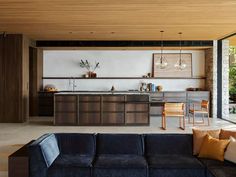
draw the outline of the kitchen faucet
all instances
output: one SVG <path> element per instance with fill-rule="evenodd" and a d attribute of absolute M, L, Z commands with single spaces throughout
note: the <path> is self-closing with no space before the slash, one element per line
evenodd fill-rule
<path fill-rule="evenodd" d="M 69 79 L 69 85 L 72 85 L 72 91 L 74 92 L 76 87 L 77 87 L 76 83 L 75 82 L 75 78 L 71 77 L 71 79 Z M 71 82 L 71 80 L 72 80 L 72 81 Z"/>

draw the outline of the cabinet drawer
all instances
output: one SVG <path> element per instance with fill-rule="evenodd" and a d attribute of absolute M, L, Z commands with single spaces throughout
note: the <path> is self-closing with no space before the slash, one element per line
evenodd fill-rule
<path fill-rule="evenodd" d="M 61 125 L 65 124 L 65 125 L 67 124 L 76 125 L 77 121 L 77 114 L 75 113 L 55 113 L 55 124 L 57 125 L 61 124 Z"/>
<path fill-rule="evenodd" d="M 55 108 L 56 112 L 76 112 L 77 108 L 77 104 L 73 102 L 56 102 Z"/>
<path fill-rule="evenodd" d="M 174 97 L 168 97 L 164 99 L 166 103 L 167 102 L 174 102 L 185 103 L 186 102 L 186 98 L 182 98 L 178 97 L 180 98 Z"/>
<path fill-rule="evenodd" d="M 147 113 L 126 113 L 126 119 L 125 117 L 126 124 L 148 124 L 149 122 L 149 114 Z"/>
<path fill-rule="evenodd" d="M 102 123 L 105 124 L 113 124 L 117 123 L 120 124 L 124 123 L 124 113 L 103 113 Z"/>
<path fill-rule="evenodd" d="M 194 101 L 209 100 L 210 99 L 210 95 L 209 92 L 205 92 L 198 91 L 194 92 L 188 92 L 188 100 L 190 101 Z"/>
<path fill-rule="evenodd" d="M 94 96 L 79 96 L 79 101 L 82 102 L 90 102 L 94 101 L 98 102 L 102 99 L 101 98 L 100 96 L 96 96 L 92 95 Z"/>
<path fill-rule="evenodd" d="M 177 98 L 175 97 L 180 98 L 178 97 L 182 98 L 186 98 L 186 92 L 164 92 L 164 97 L 165 99 L 169 97 L 172 98 Z"/>
<path fill-rule="evenodd" d="M 89 103 L 83 102 L 84 103 L 80 102 L 79 105 L 79 111 L 81 112 L 100 111 L 101 110 L 100 105 L 101 107 L 101 104 L 97 102 L 87 102 Z"/>
<path fill-rule="evenodd" d="M 142 104 L 137 104 L 127 103 L 126 106 L 126 111 L 129 112 L 129 111 L 132 112 L 130 111 L 139 112 L 148 112 L 149 110 L 149 105 L 148 104 L 144 104 L 140 103 Z"/>
<path fill-rule="evenodd" d="M 150 93 L 150 97 L 163 98 L 164 94 L 163 92 L 159 92 L 155 93 Z"/>
<path fill-rule="evenodd" d="M 124 103 L 103 103 L 103 111 L 106 112 L 117 112 L 124 111 Z"/>
<path fill-rule="evenodd" d="M 82 125 L 86 125 L 91 124 L 89 125 L 96 124 L 100 124 L 101 122 L 101 117 L 100 113 L 80 113 L 79 118 L 79 124 Z"/>
<path fill-rule="evenodd" d="M 127 102 L 148 102 L 149 100 L 149 95 L 127 95 L 127 99 L 126 97 Z"/>
<path fill-rule="evenodd" d="M 116 102 L 114 101 L 120 102 L 125 101 L 125 96 L 103 96 L 103 101 L 106 102 L 106 101 L 109 102 Z"/>
<path fill-rule="evenodd" d="M 163 110 L 163 106 L 157 106 L 155 107 L 150 107 L 150 114 L 153 115 L 162 115 Z"/>
<path fill-rule="evenodd" d="M 68 102 L 73 102 L 74 101 L 75 102 L 77 98 L 77 96 L 71 96 L 65 95 L 67 96 L 55 96 L 55 101 L 59 101 Z"/>

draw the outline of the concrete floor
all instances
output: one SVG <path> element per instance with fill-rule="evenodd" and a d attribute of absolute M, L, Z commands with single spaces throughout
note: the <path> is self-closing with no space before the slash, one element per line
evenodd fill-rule
<path fill-rule="evenodd" d="M 149 126 L 131 126 L 127 127 L 123 126 L 88 126 L 53 126 L 51 122 L 47 121 L 51 119 L 43 118 L 34 118 L 28 123 L 16 124 L 10 123 L 8 124 L 4 123 L 0 124 L 0 177 L 7 177 L 8 169 L 8 156 L 23 145 L 33 139 L 37 139 L 40 136 L 45 133 L 54 132 L 68 132 L 91 133 L 191 133 L 193 126 L 190 124 L 186 124 L 186 129 L 182 130 L 178 128 L 178 119 L 171 118 L 167 119 L 167 130 L 163 130 L 160 128 L 161 122 L 161 117 L 151 117 L 150 124 Z M 236 130 L 236 125 L 220 119 L 211 119 L 211 127 L 200 125 L 193 128 L 212 129 L 216 129 L 220 128 Z"/>

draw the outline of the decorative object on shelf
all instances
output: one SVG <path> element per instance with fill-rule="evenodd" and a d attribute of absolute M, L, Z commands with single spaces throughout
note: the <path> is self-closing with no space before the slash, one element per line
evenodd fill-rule
<path fill-rule="evenodd" d="M 184 70 L 187 66 L 186 62 L 185 61 L 182 57 L 182 32 L 177 33 L 179 34 L 180 38 L 180 49 L 179 58 L 175 65 L 174 65 L 177 70 Z"/>
<path fill-rule="evenodd" d="M 45 86 L 44 89 L 45 92 L 54 92 L 58 91 L 55 86 L 56 85 L 49 84 Z"/>
<path fill-rule="evenodd" d="M 114 84 L 111 88 L 111 90 L 112 92 L 116 90 L 115 89 Z"/>
<path fill-rule="evenodd" d="M 98 76 L 97 75 L 95 72 L 96 69 L 99 68 L 100 68 L 99 63 L 100 62 L 95 62 L 95 64 L 90 64 L 92 63 L 88 62 L 88 60 L 83 61 L 82 59 L 80 62 L 80 64 L 79 62 L 81 68 L 86 68 L 88 72 L 87 75 L 88 73 L 88 77 L 94 78 Z M 87 76 L 86 74 L 85 77 Z"/>
<path fill-rule="evenodd" d="M 167 61 L 163 55 L 163 46 L 164 48 L 163 41 L 163 35 L 164 31 L 160 31 L 161 33 L 161 52 L 159 60 L 155 62 L 155 64 L 158 68 L 163 69 L 164 69 L 168 66 L 168 62 Z"/>
<path fill-rule="evenodd" d="M 145 82 L 141 82 L 140 91 L 142 92 L 147 90 L 147 84 Z"/>
<path fill-rule="evenodd" d="M 176 70 L 175 66 L 174 66 L 176 61 L 179 57 L 180 54 L 178 53 L 165 53 L 165 57 L 168 63 L 168 67 L 165 69 L 161 69 L 154 64 L 159 60 L 160 54 L 158 53 L 154 53 L 153 56 L 153 77 L 162 78 L 182 78 L 186 79 L 188 78 L 192 78 L 192 54 L 190 53 L 181 53 L 181 56 L 183 60 L 184 60 L 186 64 L 186 68 L 183 70 Z"/>
<path fill-rule="evenodd" d="M 163 90 L 163 87 L 160 85 L 157 86 L 157 91 L 160 92 Z"/>

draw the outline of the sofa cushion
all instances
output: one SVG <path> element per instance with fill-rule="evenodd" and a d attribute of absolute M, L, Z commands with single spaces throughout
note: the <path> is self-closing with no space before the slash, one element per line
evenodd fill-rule
<path fill-rule="evenodd" d="M 198 157 L 205 158 L 216 159 L 214 160 L 224 161 L 224 156 L 225 150 L 228 145 L 230 141 L 231 140 L 220 140 L 216 138 L 214 138 L 207 134 L 205 137 L 200 150 Z"/>
<path fill-rule="evenodd" d="M 205 169 L 203 165 L 193 156 L 183 155 L 155 155 L 153 156 L 149 156 L 147 159 L 149 167 L 149 176 L 152 177 L 205 177 Z"/>
<path fill-rule="evenodd" d="M 96 159 L 94 165 L 93 173 L 94 177 L 147 177 L 147 164 L 145 159 L 143 156 L 131 155 L 118 155 L 120 154 L 114 155 L 110 155 L 105 154 L 107 155 L 99 155 Z"/>
<path fill-rule="evenodd" d="M 208 168 L 212 167 L 213 168 L 220 168 L 226 166 L 235 166 L 236 168 L 236 165 L 233 163 L 226 160 L 225 161 L 221 161 L 209 159 L 203 158 L 198 158 L 201 163 Z"/>
<path fill-rule="evenodd" d="M 219 137 L 221 139 L 229 139 L 230 137 L 231 136 L 235 138 L 236 138 L 236 130 L 232 131 L 234 130 L 227 130 L 221 129 Z"/>
<path fill-rule="evenodd" d="M 190 134 L 148 134 L 146 135 L 145 136 L 145 153 L 146 155 L 163 154 L 181 154 L 192 155 L 192 143 L 193 145 L 192 135 Z"/>
<path fill-rule="evenodd" d="M 143 155 L 143 140 L 142 135 L 134 134 L 98 134 L 97 137 L 97 154 L 128 154 L 139 155 Z"/>
<path fill-rule="evenodd" d="M 67 155 L 62 155 L 58 156 L 58 157 L 51 166 L 48 171 L 48 177 L 90 177 L 91 173 L 89 172 L 91 171 L 90 167 L 92 166 L 93 156 L 83 155 L 73 154 L 75 155 L 70 154 L 72 155 L 65 154 Z"/>
<path fill-rule="evenodd" d="M 79 155 L 73 154 L 75 155 L 70 154 L 72 155 L 59 155 L 58 157 L 53 164 L 54 168 L 56 166 L 67 166 L 84 167 L 88 167 L 92 166 L 93 158 L 93 156 L 83 155 Z"/>
<path fill-rule="evenodd" d="M 60 149 L 60 152 L 63 154 L 88 154 L 92 155 L 95 154 L 95 135 L 93 134 L 89 134 L 71 133 L 57 133 L 56 136 L 58 140 L 58 144 Z"/>
<path fill-rule="evenodd" d="M 232 167 L 233 166 L 222 166 L 224 167 L 216 168 L 212 168 L 208 169 L 213 177 L 235 177 L 236 175 L 236 166 Z"/>
<path fill-rule="evenodd" d="M 47 167 L 49 167 L 57 157 L 60 154 L 58 146 L 57 140 L 54 134 L 52 134 L 48 136 L 39 143 L 39 145 L 41 149 L 42 154 L 47 165 Z"/>
<path fill-rule="evenodd" d="M 153 156 L 148 156 L 147 159 L 149 167 L 158 168 L 167 168 L 171 169 L 176 168 L 204 168 L 204 167 L 198 159 L 193 156 L 181 155 L 155 155 Z"/>
<path fill-rule="evenodd" d="M 204 130 L 192 129 L 193 133 L 193 155 L 198 155 L 200 151 L 202 143 L 204 139 L 204 138 L 207 134 L 213 137 L 213 138 L 217 138 L 219 139 L 220 130 Z"/>
<path fill-rule="evenodd" d="M 99 167 L 104 168 L 104 167 L 107 168 L 145 168 L 147 167 L 147 163 L 145 158 L 143 156 L 131 155 L 99 155 L 96 159 L 94 165 L 94 167 L 101 168 Z"/>

